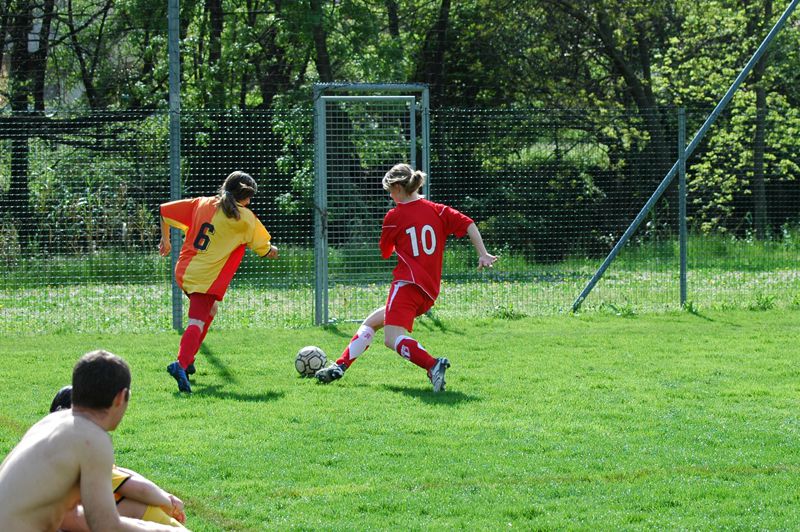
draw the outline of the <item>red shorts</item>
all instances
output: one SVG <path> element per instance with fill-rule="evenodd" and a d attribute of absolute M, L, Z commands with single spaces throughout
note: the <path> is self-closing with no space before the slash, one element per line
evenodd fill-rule
<path fill-rule="evenodd" d="M 207 322 L 214 304 L 218 299 L 213 295 L 202 293 L 193 293 L 191 294 L 187 294 L 190 303 L 188 313 L 188 318 Z"/>
<path fill-rule="evenodd" d="M 430 299 L 417 285 L 408 283 L 397 282 L 393 282 L 386 302 L 384 324 L 402 327 L 410 332 L 413 330 L 413 324 L 416 317 L 421 315 L 428 311 L 434 304 L 434 300 Z"/>

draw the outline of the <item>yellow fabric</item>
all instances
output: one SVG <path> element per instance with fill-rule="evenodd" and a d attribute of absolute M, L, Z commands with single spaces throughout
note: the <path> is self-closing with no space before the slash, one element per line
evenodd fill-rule
<path fill-rule="evenodd" d="M 166 514 L 160 507 L 148 506 L 147 507 L 142 517 L 142 520 L 171 526 L 177 528 L 186 529 L 183 525 L 175 519 Z"/>
<path fill-rule="evenodd" d="M 184 231 L 186 235 L 176 267 L 176 281 L 187 294 L 196 292 L 212 294 L 221 300 L 242 258 L 245 245 L 261 257 L 269 252 L 271 245 L 271 235 L 251 210 L 239 204 L 240 219 L 228 218 L 219 206 L 220 201 L 219 197 L 201 197 L 191 199 L 179 200 L 162 204 L 160 208 L 161 216 L 168 225 Z"/>
<path fill-rule="evenodd" d="M 112 486 L 114 493 L 115 501 L 118 502 L 124 497 L 116 492 L 128 479 L 132 476 L 120 470 L 114 466 L 112 469 Z"/>

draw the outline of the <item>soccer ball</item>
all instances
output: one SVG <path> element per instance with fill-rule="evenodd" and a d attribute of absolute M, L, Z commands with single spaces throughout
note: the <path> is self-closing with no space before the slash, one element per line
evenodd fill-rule
<path fill-rule="evenodd" d="M 316 371 L 325 367 L 327 360 L 326 355 L 322 349 L 316 346 L 307 346 L 300 349 L 297 354 L 295 360 L 295 367 L 302 377 L 313 377 Z"/>

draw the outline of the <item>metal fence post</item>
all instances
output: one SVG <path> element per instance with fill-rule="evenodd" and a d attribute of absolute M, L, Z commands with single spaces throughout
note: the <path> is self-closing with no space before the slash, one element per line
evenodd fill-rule
<path fill-rule="evenodd" d="M 430 185 L 432 178 L 431 174 L 430 153 L 430 103 L 429 88 L 425 85 L 422 91 L 422 134 L 421 167 L 422 171 L 426 173 L 428 177 L 425 183 L 423 190 L 425 197 L 430 198 Z"/>
<path fill-rule="evenodd" d="M 315 138 L 314 149 L 315 165 L 314 210 L 315 289 L 314 320 L 315 325 L 327 324 L 329 319 L 328 312 L 328 266 L 327 225 L 327 193 L 326 168 L 327 160 L 325 140 L 326 136 L 326 102 L 321 96 L 321 91 L 315 87 L 314 96 L 314 134 Z"/>
<path fill-rule="evenodd" d="M 678 111 L 678 148 L 679 166 L 678 170 L 679 178 L 679 242 L 680 264 L 680 305 L 683 309 L 687 300 L 687 244 L 688 240 L 687 236 L 686 171 L 686 125 L 685 108 L 680 107 Z"/>
<path fill-rule="evenodd" d="M 181 195 L 180 162 L 180 109 L 181 105 L 180 92 L 179 10 L 179 0 L 168 0 L 168 47 L 169 69 L 169 132 L 170 196 L 171 200 L 179 199 Z M 181 240 L 179 231 L 170 228 L 172 279 L 172 325 L 175 330 L 182 331 L 182 293 L 175 280 L 174 273 L 179 255 Z"/>

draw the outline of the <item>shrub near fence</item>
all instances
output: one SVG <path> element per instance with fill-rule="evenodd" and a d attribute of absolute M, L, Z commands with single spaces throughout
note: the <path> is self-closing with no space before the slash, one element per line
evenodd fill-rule
<path fill-rule="evenodd" d="M 457 207 L 476 219 L 490 248 L 502 257 L 493 271 L 476 272 L 474 251 L 466 240 L 450 243 L 445 259 L 442 296 L 434 309 L 434 317 L 489 315 L 504 317 L 565 312 L 659 180 L 677 147 L 670 129 L 662 137 L 664 145 L 655 146 L 640 114 L 589 110 L 432 110 L 431 114 L 431 198 Z M 51 117 L 5 117 L 0 134 L 0 264 L 4 270 L 0 286 L 0 331 L 4 334 L 44 333 L 64 330 L 101 331 L 169 329 L 171 267 L 156 254 L 158 231 L 157 205 L 169 198 L 167 113 L 149 113 L 56 114 Z M 306 325 L 313 321 L 313 158 L 310 108 L 263 112 L 187 112 L 182 115 L 182 186 L 185 196 L 211 195 L 232 168 L 251 172 L 261 185 L 252 207 L 274 236 L 282 252 L 279 261 L 263 261 L 248 253 L 214 326 L 226 328 Z M 753 171 L 738 159 L 727 164 L 717 154 L 732 148 L 712 142 L 694 157 L 689 168 L 689 299 L 694 308 L 764 308 L 800 305 L 799 257 L 800 189 L 797 178 L 798 150 L 783 142 L 767 149 L 764 185 L 768 223 L 758 231 L 754 222 Z M 678 309 L 677 189 L 672 186 L 584 303 L 583 309 L 628 313 Z M 342 273 L 330 286 L 331 298 L 340 303 L 330 317 L 340 321 L 360 319 L 383 299 L 393 262 L 363 261 L 364 256 L 377 253 L 374 242 L 338 242 L 330 248 L 329 260 Z M 674 113 L 667 109 L 661 116 L 668 125 Z M 380 220 L 358 220 L 362 224 L 380 224 Z M 734 128 L 724 118 L 719 128 Z M 705 115 L 695 112 L 695 123 Z"/>

